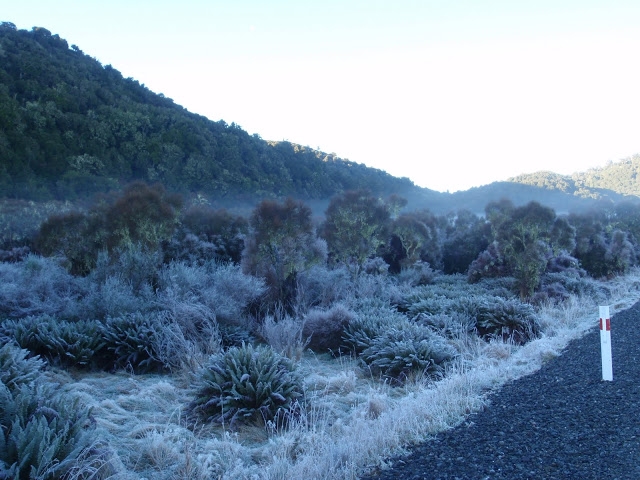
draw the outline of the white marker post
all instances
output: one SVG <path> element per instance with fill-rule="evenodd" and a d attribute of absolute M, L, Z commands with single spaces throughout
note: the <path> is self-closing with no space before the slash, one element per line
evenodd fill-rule
<path fill-rule="evenodd" d="M 602 366 L 602 378 L 606 381 L 613 381 L 612 364 L 611 335 L 611 323 L 609 311 L 609 306 L 599 306 L 600 317 L 599 321 L 600 329 Z"/>

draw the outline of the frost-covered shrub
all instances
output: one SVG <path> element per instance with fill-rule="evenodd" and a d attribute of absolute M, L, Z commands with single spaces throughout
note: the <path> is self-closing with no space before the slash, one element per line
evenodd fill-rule
<path fill-rule="evenodd" d="M 44 366 L 44 362 L 37 357 L 28 358 L 29 353 L 27 350 L 19 348 L 11 343 L 7 343 L 0 348 L 0 382 L 7 387 L 9 391 L 13 391 L 23 385 L 31 385 L 38 379 Z"/>
<path fill-rule="evenodd" d="M 0 315 L 19 318 L 31 315 L 47 314 L 52 315 L 61 315 L 68 318 L 78 316 L 78 301 L 85 293 L 85 284 L 84 279 L 75 278 L 52 259 L 45 258 L 34 255 L 28 255 L 23 261 L 16 263 L 0 263 Z"/>
<path fill-rule="evenodd" d="M 53 365 L 65 366 L 86 367 L 94 366 L 103 352 L 104 343 L 99 322 L 86 320 L 78 321 L 65 321 L 46 315 L 33 316 L 18 320 L 5 320 L 0 327 L 3 334 L 13 339 L 20 347 L 44 358 Z"/>
<path fill-rule="evenodd" d="M 245 316 L 250 306 L 259 299 L 265 291 L 264 281 L 253 276 L 244 274 L 239 266 L 211 261 L 204 265 L 198 266 L 175 262 L 166 266 L 160 274 L 157 298 L 159 308 L 173 310 L 177 308 L 205 308 L 201 311 L 208 311 L 207 315 L 214 316 L 219 323 L 236 323 Z"/>
<path fill-rule="evenodd" d="M 302 397 L 302 379 L 295 370 L 295 366 L 289 359 L 278 354 L 270 347 L 261 346 L 255 347 L 245 344 L 240 347 L 233 347 L 222 353 L 212 356 L 209 363 L 200 373 L 195 398 L 188 407 L 191 412 L 210 421 L 228 423 L 231 427 L 238 422 L 267 421 L 294 411 L 297 400 Z"/>
<path fill-rule="evenodd" d="M 436 273 L 427 262 L 416 262 L 415 264 L 406 268 L 403 268 L 397 276 L 397 281 L 402 284 L 413 286 L 428 285 L 434 282 L 436 277 Z"/>
<path fill-rule="evenodd" d="M 154 287 L 146 281 L 141 280 L 145 274 L 136 276 L 137 287 L 133 288 L 132 278 L 127 278 L 127 274 L 119 271 L 118 266 L 114 264 L 106 252 L 102 252 L 98 256 L 97 264 L 87 279 L 89 284 L 88 293 L 81 303 L 82 311 L 84 316 L 101 320 L 111 317 L 121 316 L 131 313 L 153 309 L 155 300 Z M 132 269 L 133 265 L 129 265 L 126 269 Z M 151 281 L 152 275 L 146 279 Z"/>
<path fill-rule="evenodd" d="M 342 338 L 345 328 L 355 319 L 356 315 L 351 311 L 342 305 L 336 305 L 328 310 L 320 310 L 316 309 L 308 312 L 304 319 L 304 326 L 302 332 L 302 336 L 309 339 L 309 348 L 320 353 L 325 353 L 328 351 L 336 351 L 340 349 L 343 343 Z"/>
<path fill-rule="evenodd" d="M 498 244 L 494 241 L 482 252 L 478 256 L 469 266 L 467 273 L 469 281 L 473 283 L 477 282 L 484 278 L 492 278 L 504 276 L 506 274 L 507 270 L 504 259 L 500 251 Z"/>
<path fill-rule="evenodd" d="M 346 267 L 341 267 L 330 269 L 323 265 L 314 265 L 309 269 L 299 273 L 297 277 L 298 284 L 297 293 L 297 300 L 303 311 L 315 307 L 322 308 L 326 308 L 344 299 L 353 292 L 353 286 L 351 282 L 351 275 Z"/>
<path fill-rule="evenodd" d="M 364 273 L 372 275 L 383 275 L 388 273 L 389 268 L 389 264 L 385 262 L 384 258 L 378 257 L 373 257 L 365 261 L 363 265 L 363 269 Z"/>
<path fill-rule="evenodd" d="M 448 338 L 458 338 L 462 335 L 470 334 L 475 331 L 476 325 L 476 319 L 457 312 L 452 312 L 448 313 L 440 313 L 431 315 L 427 314 L 418 314 L 413 321 L 420 325 L 426 326 Z"/>
<path fill-rule="evenodd" d="M 6 262 L 15 263 L 19 262 L 23 260 L 31 253 L 31 249 L 27 246 L 23 246 L 19 247 L 14 247 L 7 249 L 0 249 L 0 262 Z"/>
<path fill-rule="evenodd" d="M 443 338 L 427 328 L 407 322 L 388 329 L 381 335 L 373 339 L 369 347 L 364 350 L 359 357 L 367 366 L 375 376 L 380 376 L 395 383 L 402 383 L 411 373 L 426 374 L 433 377 L 441 371 L 444 364 L 455 356 L 455 351 Z"/>
<path fill-rule="evenodd" d="M 303 334 L 303 321 L 286 315 L 282 318 L 277 319 L 270 315 L 264 319 L 260 329 L 261 335 L 276 352 L 293 360 L 300 360 L 305 349 L 309 341 L 309 337 Z"/>
<path fill-rule="evenodd" d="M 115 367 L 122 368 L 132 368 L 136 371 L 148 371 L 161 370 L 167 366 L 162 360 L 163 355 L 159 348 L 163 341 L 165 327 L 159 315 L 138 313 L 133 313 L 118 317 L 109 317 L 102 326 L 102 332 L 105 343 L 105 348 L 109 351 Z"/>
<path fill-rule="evenodd" d="M 538 336 L 540 332 L 540 326 L 532 306 L 515 299 L 502 299 L 498 297 L 485 297 L 487 298 L 479 302 L 476 318 L 476 327 L 479 334 L 484 337 L 498 336 L 504 339 L 508 338 L 513 340 L 517 343 L 524 343 Z"/>
<path fill-rule="evenodd" d="M 386 331 L 399 325 L 407 322 L 407 318 L 402 314 L 380 300 L 370 299 L 361 303 L 354 309 L 356 315 L 344 328 L 342 336 L 342 344 L 345 350 L 358 355 L 370 346 L 374 340 L 380 336 Z"/>
<path fill-rule="evenodd" d="M 93 426 L 90 416 L 90 410 L 80 403 L 79 398 L 58 394 L 51 385 L 40 382 L 42 362 L 35 358 L 26 358 L 27 352 L 8 343 L 0 349 L 0 478 L 53 480 L 63 478 L 73 467 L 77 467 L 79 457 L 85 453 L 93 439 Z M 88 459 L 91 455 L 83 455 Z"/>
<path fill-rule="evenodd" d="M 584 276 L 571 270 L 565 270 L 565 271 L 553 273 L 547 273 L 542 277 L 541 288 L 532 299 L 532 303 L 539 304 L 549 301 L 557 302 L 566 300 L 570 295 L 585 296 L 592 298 L 597 301 L 605 300 L 607 297 L 607 292 L 602 290 L 602 284 L 595 281 L 591 277 Z"/>

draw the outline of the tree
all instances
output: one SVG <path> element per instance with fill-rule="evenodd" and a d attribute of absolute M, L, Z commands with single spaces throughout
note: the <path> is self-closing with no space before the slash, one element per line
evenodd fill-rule
<path fill-rule="evenodd" d="M 459 210 L 452 219 L 449 227 L 446 231 L 446 238 L 443 244 L 442 250 L 443 260 L 443 270 L 445 274 L 466 273 L 471 263 L 488 247 L 491 240 L 491 225 L 468 210 Z"/>
<path fill-rule="evenodd" d="M 390 224 L 390 237 L 387 255 L 384 257 L 390 265 L 390 272 L 398 272 L 402 269 L 410 267 L 420 261 L 426 262 L 434 268 L 439 269 L 441 265 L 442 254 L 440 245 L 437 218 L 428 210 L 401 214 Z"/>
<path fill-rule="evenodd" d="M 326 260 L 326 244 L 317 238 L 312 221 L 312 210 L 303 203 L 289 198 L 282 203 L 270 200 L 263 200 L 252 213 L 249 223 L 250 228 L 242 255 L 242 266 L 245 273 L 256 275 L 266 279 L 276 302 L 280 302 L 286 308 L 290 307 L 296 293 L 296 278 L 298 273 L 311 267 L 312 265 Z"/>
<path fill-rule="evenodd" d="M 162 185 L 158 184 L 150 186 L 142 182 L 134 182 L 126 187 L 121 196 L 105 211 L 106 234 L 106 246 L 111 251 L 121 248 L 130 247 L 137 244 L 148 250 L 157 250 L 163 240 L 169 240 L 177 225 L 179 211 L 183 203 L 179 196 L 168 194 Z"/>
<path fill-rule="evenodd" d="M 379 247 L 385 243 L 390 214 L 387 205 L 366 191 L 362 190 L 345 192 L 332 198 L 326 212 L 326 219 L 322 228 L 322 236 L 327 241 L 330 257 L 336 262 L 344 263 L 355 275 L 359 274 L 367 258 L 375 254 Z"/>

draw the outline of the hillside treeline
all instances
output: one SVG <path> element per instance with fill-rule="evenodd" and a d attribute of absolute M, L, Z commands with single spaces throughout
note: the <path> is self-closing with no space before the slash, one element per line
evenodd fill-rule
<path fill-rule="evenodd" d="M 586 198 L 599 198 L 607 195 L 612 191 L 620 194 L 634 196 L 640 195 L 640 155 L 636 154 L 628 158 L 622 159 L 616 162 L 610 162 L 604 167 L 592 168 L 582 172 L 578 172 L 571 175 L 564 175 L 543 171 L 515 177 L 509 180 L 518 183 L 566 193 L 574 196 Z"/>
<path fill-rule="evenodd" d="M 175 191 L 203 193 L 218 198 L 244 196 L 252 199 L 294 196 L 300 198 L 327 198 L 339 191 L 364 188 L 379 192 L 398 192 L 414 186 L 408 179 L 398 179 L 380 170 L 369 168 L 320 151 L 287 142 L 269 142 L 248 133 L 234 123 L 215 122 L 189 112 L 168 98 L 154 93 L 132 78 L 123 78 L 119 71 L 85 54 L 76 46 L 45 29 L 34 27 L 31 31 L 19 30 L 12 23 L 4 22 L 0 24 L 0 197 L 39 200 L 69 200 L 119 188 L 132 181 L 160 182 Z"/>
<path fill-rule="evenodd" d="M 624 273 L 637 263 L 640 253 L 640 207 L 635 203 L 602 204 L 599 209 L 577 214 L 557 215 L 553 209 L 534 202 L 517 207 L 509 200 L 488 203 L 484 217 L 462 210 L 445 215 L 436 215 L 426 209 L 408 211 L 404 198 L 393 195 L 385 199 L 362 190 L 344 192 L 332 197 L 322 219 L 314 218 L 311 209 L 303 202 L 289 198 L 285 201 L 262 200 L 248 218 L 202 204 L 185 207 L 181 196 L 167 192 L 163 186 L 138 182 L 129 185 L 119 194 L 104 198 L 85 211 L 75 211 L 49 216 L 27 249 L 12 250 L 59 257 L 74 275 L 87 276 L 103 258 L 115 259 L 131 249 L 154 254 L 159 265 L 176 261 L 201 265 L 212 260 L 241 265 L 246 273 L 267 280 L 273 301 L 290 304 L 296 300 L 296 275 L 315 265 L 331 268 L 345 268 L 355 277 L 364 272 L 416 276 L 418 282 L 428 282 L 433 272 L 467 275 L 470 282 L 503 277 L 513 279 L 513 289 L 524 299 L 563 295 L 568 272 L 577 279 L 586 275 L 598 278 Z M 14 258 L 6 250 L 4 258 Z"/>

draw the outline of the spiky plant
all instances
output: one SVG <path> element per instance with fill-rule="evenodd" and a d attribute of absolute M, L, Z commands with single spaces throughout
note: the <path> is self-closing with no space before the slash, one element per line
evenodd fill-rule
<path fill-rule="evenodd" d="M 87 320 L 79 321 L 65 321 L 46 315 L 28 317 L 20 320 L 5 320 L 2 325 L 3 334 L 14 339 L 19 346 L 45 358 L 50 363 L 56 365 L 82 367 L 90 367 L 102 352 L 104 345 L 99 322 Z"/>
<path fill-rule="evenodd" d="M 117 317 L 107 319 L 101 328 L 107 350 L 111 352 L 115 367 L 121 368 L 132 368 L 136 371 L 146 371 L 161 370 L 166 367 L 165 363 L 161 360 L 162 356 L 158 350 L 159 346 L 162 342 L 164 325 L 157 315 L 138 312 Z"/>
<path fill-rule="evenodd" d="M 86 451 L 93 439 L 93 427 L 90 415 L 90 410 L 80 403 L 79 397 L 73 397 L 56 392 L 53 386 L 42 381 L 42 362 L 35 358 L 26 358 L 27 352 L 9 344 L 0 348 L 0 478 L 23 480 L 32 479 L 50 480 L 63 478 L 76 465 L 81 453 L 87 458 Z"/>
<path fill-rule="evenodd" d="M 10 343 L 0 347 L 0 381 L 11 391 L 22 385 L 30 385 L 39 377 L 44 366 L 44 362 L 37 357 L 27 358 L 29 352 Z"/>
<path fill-rule="evenodd" d="M 75 465 L 78 457 L 92 442 L 92 427 L 89 410 L 81 405 L 78 398 L 56 395 L 51 387 L 42 385 L 34 386 L 23 385 L 12 393 L 3 383 L 0 387 L 0 422 L 2 429 L 0 436 L 0 478 L 31 479 L 59 479 Z"/>
<path fill-rule="evenodd" d="M 477 317 L 477 329 L 479 334 L 484 337 L 497 336 L 505 339 L 509 338 L 517 343 L 524 343 L 538 336 L 540 332 L 540 326 L 535 314 L 533 307 L 516 299 L 502 299 L 498 297 L 488 297 L 480 306 Z"/>
<path fill-rule="evenodd" d="M 351 319 L 342 332 L 342 344 L 345 350 L 358 355 L 371 346 L 372 342 L 386 331 L 391 328 L 407 321 L 406 317 L 402 314 L 391 308 L 387 305 L 364 305 L 359 307 L 356 313 L 355 318 Z"/>
<path fill-rule="evenodd" d="M 407 323 L 390 328 L 381 335 L 373 339 L 369 347 L 360 354 L 360 359 L 364 362 L 374 375 L 379 376 L 396 384 L 401 383 L 412 373 L 425 374 L 431 376 L 436 376 L 441 372 L 443 364 L 455 357 L 455 351 L 444 339 L 427 328 L 406 322 Z"/>
<path fill-rule="evenodd" d="M 245 343 L 240 347 L 232 347 L 223 353 L 212 356 L 208 365 L 200 372 L 199 383 L 195 397 L 189 408 L 195 414 L 211 421 L 228 423 L 232 426 L 237 422 L 248 422 L 258 420 L 267 421 L 292 412 L 296 402 L 302 395 L 302 379 L 297 373 L 293 362 L 287 358 L 276 353 L 271 347 L 261 346 L 254 347 Z"/>

